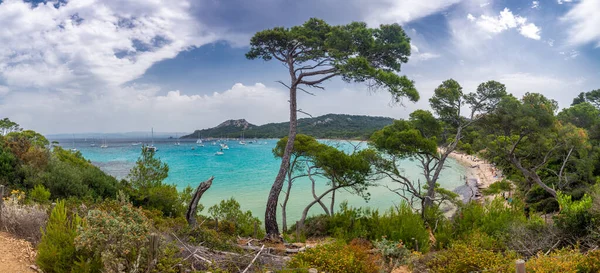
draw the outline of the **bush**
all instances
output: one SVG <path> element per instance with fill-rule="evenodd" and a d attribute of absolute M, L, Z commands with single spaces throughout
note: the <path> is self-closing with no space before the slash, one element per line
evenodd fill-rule
<path fill-rule="evenodd" d="M 42 234 L 41 242 L 38 246 L 37 263 L 42 270 L 47 273 L 54 273 L 71 272 L 71 268 L 76 258 L 76 251 L 74 243 L 77 227 L 80 223 L 81 219 L 77 216 L 70 220 L 67 216 L 67 212 L 64 201 L 59 201 L 51 213 L 45 230 Z"/>
<path fill-rule="evenodd" d="M 525 223 L 527 219 L 524 214 L 522 207 L 516 199 L 510 206 L 507 206 L 505 200 L 500 197 L 498 197 L 492 201 L 483 205 L 473 202 L 467 204 L 463 207 L 459 209 L 453 219 L 454 225 L 454 232 L 457 237 L 467 235 L 474 231 L 481 231 L 492 237 L 500 239 L 507 234 L 511 226 L 515 223 Z"/>
<path fill-rule="evenodd" d="M 402 264 L 406 264 L 410 256 L 411 252 L 404 245 L 401 241 L 393 241 L 383 238 L 374 242 L 374 246 L 379 252 L 382 258 L 382 263 L 381 267 L 386 269 L 386 272 L 391 272 L 395 268 Z"/>
<path fill-rule="evenodd" d="M 25 239 L 33 243 L 34 245 L 38 243 L 41 237 L 41 228 L 45 225 L 48 218 L 46 210 L 37 204 L 29 205 L 24 205 L 19 203 L 16 197 L 8 197 L 2 209 L 1 229 L 9 232 Z"/>
<path fill-rule="evenodd" d="M 591 227 L 594 226 L 592 222 L 593 218 L 590 210 L 592 207 L 592 199 L 589 195 L 585 195 L 581 200 L 573 201 L 570 195 L 568 195 L 558 192 L 558 203 L 560 204 L 561 210 L 559 215 L 555 216 L 555 225 L 562 230 L 566 234 L 578 238 L 588 235 Z"/>
<path fill-rule="evenodd" d="M 327 220 L 327 234 L 348 242 L 355 238 L 361 238 L 373 241 L 385 237 L 390 240 L 397 241 L 402 241 L 407 248 L 427 252 L 429 248 L 429 233 L 420 215 L 414 212 L 408 205 L 403 203 L 396 208 L 392 208 L 381 216 L 377 210 L 365 209 L 349 208 L 345 202 L 340 205 L 340 211 Z"/>
<path fill-rule="evenodd" d="M 254 236 L 254 227 L 256 223 L 258 227 L 262 225 L 258 218 L 254 217 L 250 211 L 243 212 L 238 202 L 235 199 L 231 198 L 228 200 L 223 200 L 217 205 L 212 206 L 208 210 L 212 217 L 216 218 L 220 221 L 224 220 L 234 224 L 235 229 L 233 231 L 233 235 L 248 236 Z M 264 237 L 264 232 L 259 228 L 257 237 Z"/>
<path fill-rule="evenodd" d="M 42 204 L 45 204 L 49 203 L 51 194 L 43 185 L 39 184 L 34 187 L 34 189 L 30 190 L 29 196 L 32 201 Z"/>
<path fill-rule="evenodd" d="M 435 253 L 434 258 L 427 262 L 427 266 L 432 272 L 441 273 L 457 273 L 480 272 L 514 272 L 514 263 L 518 256 L 517 254 L 511 251 L 505 252 L 493 250 L 498 245 L 493 238 L 481 233 L 477 233 L 470 237 L 469 241 L 455 241 L 449 249 Z"/>
<path fill-rule="evenodd" d="M 128 272 L 138 267 L 138 261 L 146 261 L 148 255 L 146 245 L 148 238 L 150 226 L 147 219 L 140 210 L 135 208 L 130 204 L 125 204 L 115 211 L 90 210 L 86 218 L 84 218 L 84 224 L 78 230 L 78 235 L 75 239 L 75 244 L 78 250 L 90 252 L 92 256 L 101 260 L 105 271 L 112 272 Z"/>
<path fill-rule="evenodd" d="M 591 251 L 584 255 L 576 249 L 572 249 L 564 248 L 566 249 L 557 250 L 547 255 L 543 255 L 543 253 L 539 253 L 535 258 L 528 260 L 526 264 L 527 272 L 538 273 L 587 273 L 600 272 L 600 251 Z"/>
<path fill-rule="evenodd" d="M 293 257 L 287 265 L 291 268 L 317 268 L 319 272 L 323 271 L 331 273 L 378 273 L 379 269 L 377 257 L 370 255 L 367 248 L 360 244 L 352 244 L 348 245 L 340 241 L 311 248 L 302 253 L 300 253 Z"/>
<path fill-rule="evenodd" d="M 508 192 L 512 190 L 512 186 L 511 182 L 510 182 L 505 179 L 501 180 L 503 181 L 498 181 L 491 184 L 488 188 L 483 190 L 484 195 L 491 195 L 498 194 L 504 192 Z"/>
<path fill-rule="evenodd" d="M 180 234 L 184 240 L 196 245 L 201 245 L 213 249 L 225 251 L 239 251 L 237 246 L 235 237 L 224 233 L 220 233 L 212 229 L 207 228 L 202 226 L 191 228 L 184 228 Z"/>

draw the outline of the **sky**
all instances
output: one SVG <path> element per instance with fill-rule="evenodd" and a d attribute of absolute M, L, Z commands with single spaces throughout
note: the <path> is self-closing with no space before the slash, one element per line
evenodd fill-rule
<path fill-rule="evenodd" d="M 412 55 L 400 72 L 414 81 L 422 99 L 416 103 L 406 101 L 401 105 L 394 105 L 385 90 L 373 93 L 362 84 L 348 84 L 336 79 L 327 82 L 324 90 L 315 90 L 316 96 L 299 94 L 299 109 L 314 116 L 330 113 L 357 114 L 405 118 L 415 109 L 427 109 L 432 92 L 442 81 L 452 78 L 458 81 L 466 92 L 473 92 L 479 83 L 494 79 L 505 84 L 508 91 L 518 97 L 528 92 L 538 92 L 558 101 L 561 107 L 567 107 L 578 93 L 600 88 L 600 0 L 594 0 L 328 0 L 184 0 L 172 1 L 150 0 L 71 0 L 49 1 L 0 0 L 0 117 L 7 117 L 25 127 L 45 134 L 66 133 L 149 131 L 174 132 L 190 132 L 195 129 L 212 127 L 227 119 L 245 119 L 254 124 L 286 121 L 288 117 L 288 91 L 276 81 L 290 79 L 281 63 L 245 59 L 250 39 L 255 32 L 278 26 L 289 27 L 300 24 L 312 17 L 321 18 L 334 25 L 364 20 L 370 27 L 394 23 L 400 24 L 411 38 Z"/>

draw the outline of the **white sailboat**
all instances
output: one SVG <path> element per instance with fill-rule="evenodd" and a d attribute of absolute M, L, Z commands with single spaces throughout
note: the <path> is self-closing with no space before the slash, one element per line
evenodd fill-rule
<path fill-rule="evenodd" d="M 106 136 L 105 135 L 104 140 L 103 144 L 99 147 L 104 148 L 108 148 L 107 141 L 106 140 Z"/>
<path fill-rule="evenodd" d="M 176 141 L 174 145 L 176 146 L 180 146 L 180 142 L 177 134 L 176 132 Z"/>
<path fill-rule="evenodd" d="M 203 142 L 199 134 L 199 131 L 198 133 L 198 138 L 196 142 L 197 146 L 201 147 L 205 147 L 204 146 Z"/>
<path fill-rule="evenodd" d="M 157 147 L 154 146 L 153 132 L 153 128 L 151 129 L 152 139 L 152 143 L 149 147 L 148 145 L 147 148 L 149 151 L 155 152 L 158 151 Z"/>
<path fill-rule="evenodd" d="M 244 140 L 244 133 L 242 130 L 242 132 L 239 143 L 241 145 L 246 145 L 246 142 Z"/>
<path fill-rule="evenodd" d="M 222 150 L 223 149 L 228 150 L 229 148 L 227 144 L 226 143 L 221 143 L 220 145 Z"/>
<path fill-rule="evenodd" d="M 214 154 L 217 155 L 224 155 L 223 149 L 220 149 L 220 151 L 218 151 Z"/>
<path fill-rule="evenodd" d="M 78 151 L 75 147 L 75 137 L 73 133 L 73 146 L 71 150 L 73 152 L 77 152 Z"/>

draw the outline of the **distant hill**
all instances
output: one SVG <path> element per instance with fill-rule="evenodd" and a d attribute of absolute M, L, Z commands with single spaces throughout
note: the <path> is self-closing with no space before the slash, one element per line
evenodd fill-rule
<path fill-rule="evenodd" d="M 336 114 L 328 114 L 322 116 L 311 118 L 303 118 L 298 120 L 298 133 L 310 135 L 317 138 L 359 139 L 367 139 L 374 132 L 393 122 L 393 118 L 383 117 Z M 233 138 L 239 138 L 243 131 L 246 138 L 280 138 L 288 135 L 289 126 L 289 122 L 273 123 L 258 126 L 250 123 L 243 119 L 237 120 L 228 120 L 215 127 L 207 129 L 197 130 L 192 133 L 181 138 L 197 138 L 200 136 L 204 138 L 218 138 L 222 137 Z"/>

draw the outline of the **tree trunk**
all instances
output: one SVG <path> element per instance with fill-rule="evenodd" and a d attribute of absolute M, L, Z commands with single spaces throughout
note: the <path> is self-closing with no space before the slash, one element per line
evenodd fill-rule
<path fill-rule="evenodd" d="M 332 193 L 332 195 L 330 207 L 330 216 L 333 216 L 334 215 L 335 199 L 335 195 L 336 191 L 334 190 Z M 336 186 L 335 182 L 332 181 L 332 185 L 335 187 Z"/>
<path fill-rule="evenodd" d="M 196 224 L 197 204 L 198 205 L 200 199 L 204 192 L 208 190 L 212 184 L 214 177 L 211 176 L 208 180 L 201 183 L 199 185 L 195 191 L 186 213 L 186 217 L 187 221 L 191 227 L 194 227 Z"/>
<path fill-rule="evenodd" d="M 510 155 L 510 160 L 516 168 L 520 170 L 525 177 L 529 177 L 530 178 L 537 184 L 550 194 L 556 199 L 557 199 L 557 191 L 551 188 L 543 182 L 535 170 L 531 170 L 531 171 L 526 168 L 522 166 L 521 162 L 513 155 L 511 157 Z"/>
<path fill-rule="evenodd" d="M 282 205 L 282 229 L 283 233 L 286 233 L 287 231 L 287 222 L 286 209 L 290 194 L 290 193 L 292 186 L 292 182 L 291 175 L 288 175 L 288 183 L 287 190 L 285 196 L 285 198 Z"/>
<path fill-rule="evenodd" d="M 308 176 L 312 183 L 312 190 L 313 198 L 318 201 L 318 202 L 323 209 L 326 214 L 329 215 L 331 215 L 330 214 L 327 208 L 320 198 L 317 197 L 315 189 L 316 182 L 315 181 L 312 177 L 311 172 L 311 168 L 309 167 L 307 172 Z"/>
<path fill-rule="evenodd" d="M 301 229 L 304 229 L 304 223 L 307 217 L 307 215 L 311 207 L 315 204 L 319 202 L 325 196 L 331 192 L 336 190 L 340 187 L 335 187 L 329 189 L 319 196 L 308 205 L 307 206 L 304 210 L 302 214 L 301 218 L 298 222 L 297 227 Z"/>
<path fill-rule="evenodd" d="M 279 230 L 276 217 L 277 211 L 278 199 L 281 192 L 287 171 L 290 164 L 290 160 L 297 131 L 297 116 L 296 87 L 294 83 L 290 89 L 290 118 L 288 139 L 280 167 L 280 169 L 273 184 L 268 197 L 265 215 L 265 221 L 266 239 L 276 242 L 281 241 Z"/>

